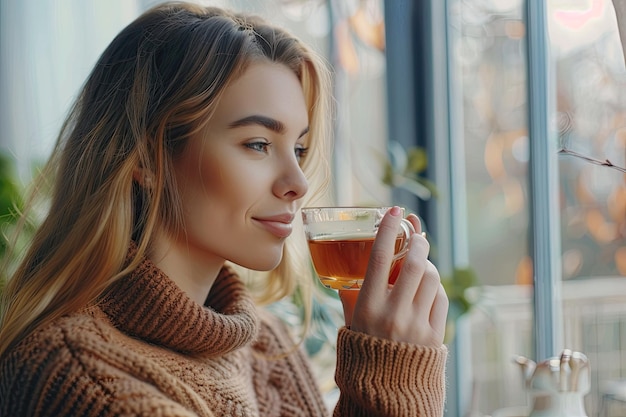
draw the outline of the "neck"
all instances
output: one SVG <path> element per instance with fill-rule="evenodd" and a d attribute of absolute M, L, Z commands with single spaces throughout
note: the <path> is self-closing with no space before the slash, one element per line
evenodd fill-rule
<path fill-rule="evenodd" d="M 224 259 L 213 257 L 207 257 L 206 253 L 198 251 L 191 245 L 161 235 L 155 239 L 148 254 L 148 258 L 174 282 L 182 290 L 193 300 L 199 304 L 203 305 L 224 263 Z"/>

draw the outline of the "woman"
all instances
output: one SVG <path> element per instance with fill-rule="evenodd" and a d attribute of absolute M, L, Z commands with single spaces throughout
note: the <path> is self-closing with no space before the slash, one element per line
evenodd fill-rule
<path fill-rule="evenodd" d="M 3 295 L 0 334 L 0 416 L 119 415 L 216 416 L 321 416 L 327 413 L 304 355 L 295 347 L 282 323 L 254 305 L 252 295 L 230 265 L 271 273 L 266 280 L 255 282 L 259 304 L 274 301 L 292 292 L 303 275 L 292 246 L 286 247 L 298 209 L 326 175 L 324 159 L 329 117 L 329 77 L 320 60 L 291 35 L 256 18 L 181 2 L 153 7 L 124 29 L 104 52 L 87 81 L 60 134 L 57 146 L 42 178 L 54 178 L 49 209 L 23 259 L 9 281 Z M 435 416 L 443 413 L 446 347 L 442 345 L 447 303 L 436 269 L 426 259 L 429 250 L 416 217 L 410 216 L 416 230 L 402 273 L 393 289 L 387 290 L 387 277 L 400 216 L 396 207 L 383 220 L 363 289 L 342 296 L 348 326 L 339 330 L 336 379 L 341 391 L 334 415 Z"/>

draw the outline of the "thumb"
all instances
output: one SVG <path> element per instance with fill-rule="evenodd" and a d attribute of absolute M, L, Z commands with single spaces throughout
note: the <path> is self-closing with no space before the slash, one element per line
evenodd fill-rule
<path fill-rule="evenodd" d="M 345 324 L 348 328 L 351 324 L 352 318 L 355 307 L 359 294 L 359 289 L 351 289 L 349 290 L 339 290 L 339 296 L 343 306 Z"/>

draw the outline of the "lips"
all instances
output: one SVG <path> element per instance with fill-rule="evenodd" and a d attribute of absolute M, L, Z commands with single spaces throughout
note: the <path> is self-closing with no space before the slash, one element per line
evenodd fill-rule
<path fill-rule="evenodd" d="M 294 220 L 294 215 L 290 213 L 285 213 L 277 215 L 262 217 L 253 217 L 252 219 L 259 225 L 264 229 L 279 238 L 286 238 L 291 234 L 293 229 L 292 224 L 293 218 Z"/>

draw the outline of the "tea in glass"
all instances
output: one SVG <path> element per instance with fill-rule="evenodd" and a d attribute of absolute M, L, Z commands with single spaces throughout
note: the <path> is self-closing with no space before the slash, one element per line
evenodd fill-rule
<path fill-rule="evenodd" d="M 306 208 L 302 210 L 305 230 L 308 244 L 315 270 L 324 286 L 334 289 L 354 289 L 360 287 L 365 276 L 372 248 L 380 222 L 389 208 L 385 207 L 370 208 L 362 207 L 321 207 L 319 208 Z M 389 280 L 390 284 L 395 283 L 403 262 L 407 249 L 409 236 L 414 230 L 409 220 L 402 219 L 402 230 L 396 239 L 395 254 L 390 270 Z"/>

